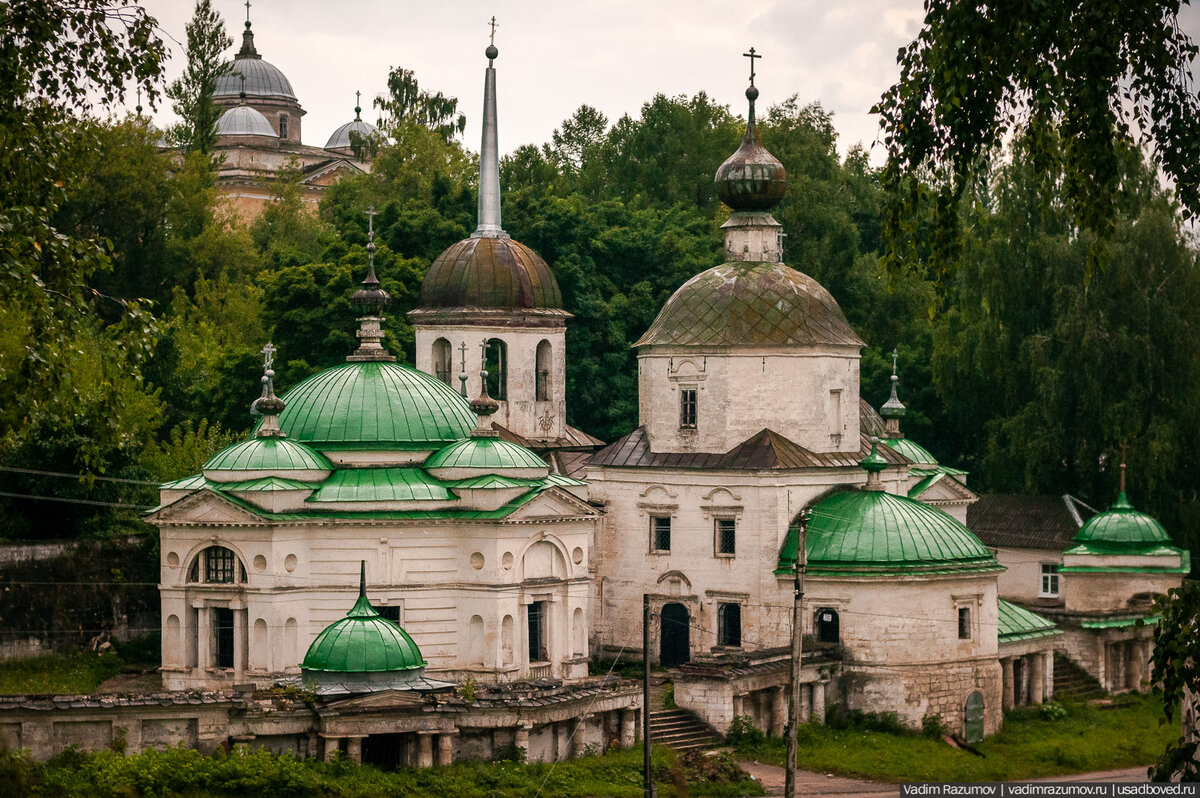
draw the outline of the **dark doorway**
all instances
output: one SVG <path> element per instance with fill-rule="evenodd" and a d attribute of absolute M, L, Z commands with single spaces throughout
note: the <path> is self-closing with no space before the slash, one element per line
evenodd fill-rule
<path fill-rule="evenodd" d="M 214 608 L 212 617 L 214 637 L 214 665 L 219 668 L 234 668 L 234 629 L 233 610 L 226 608 Z"/>
<path fill-rule="evenodd" d="M 529 662 L 544 662 L 549 660 L 546 643 L 545 628 L 545 602 L 534 602 L 529 605 L 528 612 L 528 652 Z"/>
<path fill-rule="evenodd" d="M 840 643 L 840 621 L 837 611 L 831 608 L 819 608 L 816 613 L 816 622 L 817 640 L 821 643 Z"/>
<path fill-rule="evenodd" d="M 985 704 L 981 691 L 974 691 L 969 696 L 965 705 L 964 739 L 969 743 L 975 743 L 982 742 L 984 735 L 984 712 Z"/>
<path fill-rule="evenodd" d="M 660 645 L 660 664 L 666 667 L 673 667 L 690 660 L 690 623 L 689 614 L 685 606 L 679 603 L 670 603 L 663 606 L 660 617 L 661 622 Z"/>
<path fill-rule="evenodd" d="M 370 765 L 386 771 L 393 771 L 406 764 L 406 734 L 391 733 L 389 734 L 375 734 L 367 736 L 362 742 L 362 763 Z"/>

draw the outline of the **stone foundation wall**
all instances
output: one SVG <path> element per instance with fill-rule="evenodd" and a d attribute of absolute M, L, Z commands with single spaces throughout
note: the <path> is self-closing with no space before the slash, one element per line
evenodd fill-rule
<path fill-rule="evenodd" d="M 948 730 L 960 735 L 964 734 L 965 706 L 968 696 L 976 690 L 981 692 L 985 701 L 984 734 L 989 735 L 998 731 L 1002 724 L 1002 676 L 1000 664 L 996 659 L 987 659 L 893 667 L 844 665 L 845 674 L 837 683 L 843 699 L 849 709 L 867 712 L 895 712 L 906 725 L 919 729 L 926 714 L 939 716 Z"/>

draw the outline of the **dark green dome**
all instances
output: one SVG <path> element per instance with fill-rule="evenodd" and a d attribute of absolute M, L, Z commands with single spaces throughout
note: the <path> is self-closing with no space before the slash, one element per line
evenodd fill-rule
<path fill-rule="evenodd" d="M 278 424 L 291 439 L 313 444 L 320 448 L 433 449 L 465 437 L 475 425 L 475 419 L 465 399 L 442 381 L 409 367 L 387 362 L 350 362 L 323 371 L 303 381 L 283 395 L 287 407 L 279 416 Z"/>
<path fill-rule="evenodd" d="M 302 443 L 279 437 L 254 437 L 240 443 L 227 447 L 208 460 L 202 467 L 202 471 L 242 472 L 331 471 L 334 466 L 325 456 Z"/>
<path fill-rule="evenodd" d="M 326 627 L 316 638 L 308 649 L 301 667 L 305 671 L 341 673 L 360 673 L 402 671 L 423 668 L 427 665 L 417 645 L 407 633 L 397 625 L 382 618 L 373 608 L 364 594 L 359 599 L 345 617 Z"/>
<path fill-rule="evenodd" d="M 918 501 L 886 492 L 886 491 L 840 491 L 821 499 L 812 507 L 806 538 L 808 574 L 889 575 L 990 571 L 1001 569 L 990 550 L 965 526 L 944 512 Z M 797 526 L 793 523 L 781 549 L 776 573 L 790 573 L 795 563 L 798 534 Z"/>
<path fill-rule="evenodd" d="M 1172 544 L 1171 538 L 1158 520 L 1134 509 L 1123 490 L 1110 509 L 1094 516 L 1084 523 L 1074 538 L 1074 542 L 1096 547 L 1128 550 Z"/>
<path fill-rule="evenodd" d="M 517 470 L 538 470 L 543 477 L 548 471 L 549 465 L 526 447 L 495 437 L 470 437 L 447 446 L 430 455 L 423 464 L 425 469 L 472 469 L 490 473 Z"/>
<path fill-rule="evenodd" d="M 649 329 L 634 345 L 732 346 L 827 345 L 862 347 L 863 343 L 851 327 L 833 296 L 814 279 L 781 263 L 739 262 L 722 264 L 698 274 L 678 289 L 666 303 Z"/>
<path fill-rule="evenodd" d="M 881 442 L 914 463 L 924 465 L 937 465 L 938 461 L 928 450 L 908 438 L 881 438 Z"/>

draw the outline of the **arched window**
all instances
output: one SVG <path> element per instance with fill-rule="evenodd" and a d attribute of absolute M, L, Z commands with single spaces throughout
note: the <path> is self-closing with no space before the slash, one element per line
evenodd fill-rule
<path fill-rule="evenodd" d="M 832 608 L 819 608 L 815 614 L 815 623 L 818 643 L 838 643 L 840 639 L 840 619 L 837 611 Z"/>
<path fill-rule="evenodd" d="M 551 389 L 552 349 L 549 340 L 543 340 L 537 345 L 536 356 L 536 401 L 551 401 Z"/>
<path fill-rule="evenodd" d="M 433 342 L 432 359 L 432 366 L 434 374 L 438 379 L 449 385 L 452 384 L 452 349 L 448 340 L 444 338 L 439 338 Z"/>
<path fill-rule="evenodd" d="M 723 603 L 718 606 L 718 646 L 741 647 L 741 606 L 736 603 Z"/>
<path fill-rule="evenodd" d="M 288 135 L 288 118 L 286 114 L 281 114 L 279 117 L 279 137 L 282 139 L 286 139 Z"/>
<path fill-rule="evenodd" d="M 247 579 L 245 568 L 232 550 L 222 546 L 210 546 L 201 552 L 193 561 L 188 574 L 188 581 L 215 584 L 232 584 L 245 583 Z"/>
<path fill-rule="evenodd" d="M 507 401 L 507 347 L 504 341 L 497 339 L 489 339 L 487 348 L 486 367 L 488 373 L 487 384 L 489 396 L 500 401 Z"/>

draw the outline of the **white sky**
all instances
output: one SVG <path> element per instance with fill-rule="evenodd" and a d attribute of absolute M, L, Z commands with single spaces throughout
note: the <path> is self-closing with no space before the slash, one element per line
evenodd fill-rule
<path fill-rule="evenodd" d="M 693 95 L 701 90 L 743 115 L 749 62 L 740 55 L 752 46 L 765 57 L 757 62 L 760 109 L 797 94 L 802 103 L 820 101 L 833 115 L 841 152 L 859 141 L 869 148 L 876 137 L 877 121 L 868 110 L 897 77 L 896 52 L 918 33 L 923 17 L 922 0 L 723 0 L 556 0 L 491 0 L 421 0 L 253 0 L 251 14 L 258 52 L 287 75 L 304 110 L 304 143 L 321 146 L 336 127 L 352 118 L 355 89 L 363 90 L 364 120 L 376 121 L 368 99 L 384 92 L 390 66 L 411 68 L 422 88 L 457 97 L 468 123 L 463 142 L 477 152 L 489 17 L 497 17 L 499 141 L 502 153 L 527 143 L 542 144 L 581 103 L 597 106 L 613 124 L 624 112 L 636 117 L 654 93 Z M 193 10 L 192 0 L 142 0 L 141 4 L 158 19 L 171 51 L 168 79 L 178 76 L 184 61 L 185 25 Z M 235 42 L 231 55 L 239 47 L 246 10 L 241 0 L 213 0 Z M 1180 21 L 1193 39 L 1200 38 L 1200 8 L 1184 6 Z M 160 127 L 174 118 L 167 104 L 160 104 L 153 117 Z"/>

